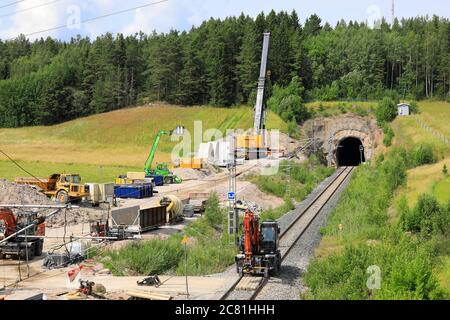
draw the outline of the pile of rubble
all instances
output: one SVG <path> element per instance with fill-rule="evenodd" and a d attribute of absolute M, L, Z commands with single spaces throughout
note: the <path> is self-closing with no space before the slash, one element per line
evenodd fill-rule
<path fill-rule="evenodd" d="M 28 185 L 17 184 L 0 178 L 0 204 L 15 204 L 24 205 L 28 204 L 39 205 L 55 205 L 56 203 L 44 195 L 35 187 Z M 72 225 L 88 221 L 89 213 L 93 211 L 95 212 L 100 211 L 92 208 L 91 208 L 83 208 L 69 209 L 65 215 L 63 210 L 58 214 L 51 217 L 46 221 L 46 225 L 50 227 L 62 227 L 66 221 L 66 225 Z M 47 209 L 45 210 L 39 210 L 40 215 L 45 215 L 52 211 Z"/>
<path fill-rule="evenodd" d="M 89 212 L 96 209 L 84 208 L 76 208 L 64 211 L 65 209 L 61 210 L 60 213 L 56 214 L 52 216 L 46 220 L 46 225 L 50 227 L 62 227 L 66 222 L 66 225 L 73 225 L 78 224 L 84 222 L 88 222 L 89 218 Z"/>
<path fill-rule="evenodd" d="M 191 169 L 179 168 L 175 168 L 173 171 L 175 175 L 176 175 L 185 181 L 192 180 L 201 180 L 210 175 L 211 175 L 211 171 L 207 168 L 203 169 Z"/>
<path fill-rule="evenodd" d="M 46 205 L 50 205 L 55 203 L 49 199 L 34 187 L 30 185 L 21 185 L 14 183 L 8 181 L 4 179 L 0 179 L 0 204 L 23 204 Z"/>

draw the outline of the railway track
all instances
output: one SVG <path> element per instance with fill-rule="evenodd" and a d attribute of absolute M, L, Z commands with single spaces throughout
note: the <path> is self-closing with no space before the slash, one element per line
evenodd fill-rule
<path fill-rule="evenodd" d="M 312 200 L 310 204 L 300 211 L 291 223 L 281 232 L 279 245 L 282 261 L 286 258 L 291 250 L 310 225 L 321 210 L 336 192 L 355 167 L 342 167 L 338 173 L 320 193 Z M 250 277 L 240 277 L 222 296 L 219 300 L 231 300 L 235 299 L 244 300 L 255 300 L 262 289 L 268 282 L 268 278 L 259 278 L 251 277 L 254 279 L 253 284 L 254 288 L 250 290 L 243 290 L 242 287 L 244 287 Z"/>

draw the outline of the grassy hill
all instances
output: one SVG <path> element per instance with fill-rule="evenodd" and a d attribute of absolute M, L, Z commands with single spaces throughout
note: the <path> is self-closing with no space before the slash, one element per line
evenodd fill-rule
<path fill-rule="evenodd" d="M 194 121 L 202 121 L 203 134 L 207 129 L 216 128 L 224 132 L 228 129 L 247 129 L 252 127 L 253 119 L 253 111 L 251 107 L 228 108 L 196 107 L 185 107 L 165 105 L 157 105 L 149 107 L 139 107 L 119 110 L 78 119 L 57 125 L 18 128 L 14 129 L 0 129 L 0 148 L 6 152 L 36 175 L 45 176 L 53 172 L 62 171 L 79 172 L 85 181 L 108 181 L 119 173 L 131 170 L 142 170 L 155 136 L 158 130 L 172 130 L 178 125 L 183 125 L 193 136 Z M 1 155 L 0 166 L 0 177 L 11 179 L 25 174 Z M 170 136 L 162 138 L 155 161 L 169 161 L 171 151 L 176 142 L 170 142 Z M 267 129 L 277 128 L 285 132 L 287 128 L 285 123 L 273 113 L 268 113 Z"/>
<path fill-rule="evenodd" d="M 397 117 L 392 124 L 395 135 L 394 140 L 394 145 L 401 146 L 410 146 L 421 143 L 431 144 L 438 157 L 438 163 L 413 168 L 407 171 L 407 184 L 398 190 L 390 211 L 393 212 L 395 205 L 403 195 L 407 198 L 409 206 L 413 207 L 416 203 L 419 195 L 423 193 L 433 194 L 440 203 L 444 204 L 450 201 L 450 177 L 444 175 L 442 170 L 445 163 L 450 169 L 450 146 L 420 126 L 414 117 Z M 450 128 L 448 125 L 450 118 L 450 103 L 439 101 L 423 101 L 418 103 L 421 112 L 416 116 L 434 130 L 450 138 Z M 440 285 L 450 291 L 450 256 L 443 257 L 442 265 L 436 270 Z M 392 218 L 396 220 L 400 217 L 396 216 Z"/>
<path fill-rule="evenodd" d="M 405 195 L 412 206 L 420 193 L 433 193 L 440 202 L 445 203 L 450 199 L 450 182 L 449 178 L 444 176 L 442 172 L 445 163 L 450 169 L 450 146 L 434 135 L 420 126 L 414 117 L 397 117 L 392 124 L 395 135 L 394 140 L 394 145 L 412 146 L 421 143 L 426 143 L 432 145 L 438 159 L 437 163 L 408 170 L 408 176 L 407 185 L 399 190 L 398 199 L 401 195 Z M 450 138 L 450 128 L 448 125 L 450 118 L 450 103 L 433 101 L 419 102 L 420 113 L 416 116 L 432 128 Z"/>
<path fill-rule="evenodd" d="M 449 137 L 450 103 L 434 101 L 419 102 L 420 113 L 416 116 L 398 117 L 391 124 L 395 134 L 392 147 L 383 148 L 385 159 L 381 164 L 361 167 L 356 171 L 349 185 L 342 195 L 337 206 L 330 215 L 326 227 L 322 229 L 324 237 L 315 252 L 317 259 L 310 264 L 304 279 L 310 290 L 305 294 L 305 298 L 326 299 L 372 299 L 412 299 L 433 298 L 423 294 L 425 286 L 421 282 L 427 279 L 432 279 L 430 288 L 440 286 L 436 292 L 444 296 L 450 294 L 450 260 L 447 243 L 437 236 L 429 244 L 419 235 L 409 233 L 397 233 L 395 226 L 399 226 L 400 217 L 399 198 L 405 196 L 410 210 L 416 206 L 419 194 L 427 193 L 432 194 L 443 207 L 449 199 L 450 191 L 450 178 L 441 172 L 445 163 L 450 168 L 450 147 L 441 139 L 420 126 L 416 117 L 434 130 Z M 404 164 L 390 154 L 392 148 L 400 146 L 411 148 L 423 143 L 431 145 L 437 157 L 436 163 L 416 167 L 406 171 L 407 178 L 404 185 L 397 188 L 392 188 L 397 172 Z M 366 279 L 367 266 L 375 264 L 382 269 L 382 288 L 366 296 L 367 289 L 361 286 Z M 443 250 L 434 249 L 433 254 L 427 253 L 428 257 L 439 255 L 435 260 L 425 260 L 420 254 L 430 249 L 433 241 L 442 246 Z M 322 104 L 322 112 L 341 112 L 339 105 Z M 385 191 L 390 189 L 394 190 L 393 194 Z"/>
<path fill-rule="evenodd" d="M 450 156 L 450 146 L 434 135 L 430 132 L 421 127 L 415 117 L 410 116 L 408 117 L 398 117 L 393 121 L 392 126 L 395 134 L 394 141 L 394 145 L 402 145 L 406 146 L 421 143 L 427 143 L 432 145 L 439 159 L 443 159 Z M 436 131 L 450 138 L 450 129 L 448 125 L 450 117 L 450 103 L 442 102 L 420 102 L 419 104 L 420 113 L 416 116 L 430 127 Z"/>

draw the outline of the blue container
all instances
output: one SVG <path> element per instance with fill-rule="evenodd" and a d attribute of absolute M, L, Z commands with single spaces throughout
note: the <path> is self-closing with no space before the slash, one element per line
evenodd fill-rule
<path fill-rule="evenodd" d="M 147 184 L 143 184 L 143 195 L 144 199 L 146 197 L 152 197 L 153 195 L 153 185 L 150 183 L 145 183 Z"/>
<path fill-rule="evenodd" d="M 115 185 L 114 188 L 114 194 L 116 197 L 123 198 L 132 198 L 139 199 L 143 198 L 152 197 L 153 195 L 153 188 L 152 184 L 124 184 L 122 185 Z"/>
<path fill-rule="evenodd" d="M 146 176 L 146 178 L 149 177 L 149 178 L 153 178 L 154 184 L 156 186 L 162 186 L 164 183 L 164 177 L 161 175 L 149 175 L 151 176 Z"/>

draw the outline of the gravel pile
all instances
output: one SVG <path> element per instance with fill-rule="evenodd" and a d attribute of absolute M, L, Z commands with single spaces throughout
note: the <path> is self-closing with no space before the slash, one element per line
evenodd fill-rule
<path fill-rule="evenodd" d="M 4 179 L 0 179 L 0 204 L 23 204 L 46 205 L 55 205 L 56 203 L 43 194 L 35 187 L 28 185 L 23 185 L 8 181 Z M 51 227 L 59 227 L 63 226 L 66 220 L 67 225 L 73 225 L 89 220 L 89 214 L 95 213 L 101 211 L 93 208 L 82 208 L 66 210 L 68 211 L 65 215 L 63 210 L 57 214 L 49 218 L 46 222 L 46 226 Z M 40 215 L 46 215 L 53 210 L 43 210 L 39 210 Z"/>
<path fill-rule="evenodd" d="M 66 221 L 66 225 L 73 225 L 89 221 L 89 212 L 93 210 L 96 211 L 98 210 L 87 208 L 79 208 L 77 209 L 71 209 L 66 211 L 66 213 L 62 210 L 58 213 L 46 220 L 46 225 L 50 227 L 63 227 Z"/>
<path fill-rule="evenodd" d="M 4 179 L 0 179 L 0 204 L 36 204 L 43 205 L 54 204 L 54 202 L 47 198 L 47 197 L 37 190 L 37 188 L 29 185 L 21 185 L 8 181 Z"/>

